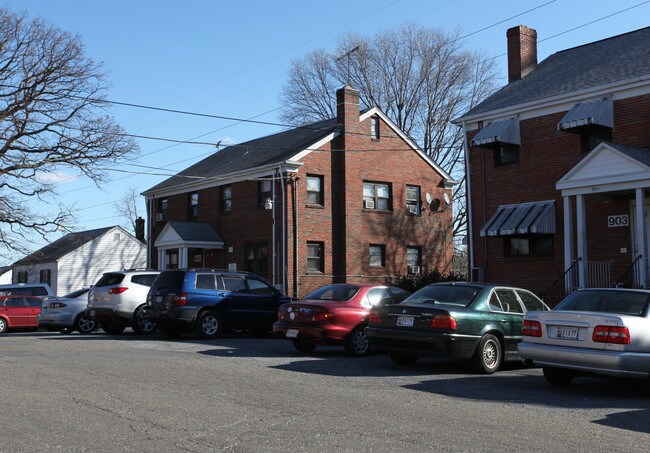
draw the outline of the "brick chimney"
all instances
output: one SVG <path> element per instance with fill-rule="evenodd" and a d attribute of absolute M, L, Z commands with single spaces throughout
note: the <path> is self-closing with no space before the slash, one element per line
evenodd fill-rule
<path fill-rule="evenodd" d="M 343 138 L 344 142 L 342 148 L 346 148 L 345 144 L 355 137 L 349 133 L 360 133 L 360 126 L 359 122 L 360 110 L 360 92 L 348 86 L 345 86 L 336 91 L 337 103 L 337 123 L 342 125 L 343 131 Z"/>
<path fill-rule="evenodd" d="M 520 79 L 535 69 L 537 65 L 537 35 L 536 30 L 523 25 L 516 26 L 507 30 L 508 75 L 508 82 L 510 83 Z"/>
<path fill-rule="evenodd" d="M 144 243 L 146 243 L 145 240 L 145 221 L 143 218 L 139 217 L 135 220 L 135 238 Z"/>

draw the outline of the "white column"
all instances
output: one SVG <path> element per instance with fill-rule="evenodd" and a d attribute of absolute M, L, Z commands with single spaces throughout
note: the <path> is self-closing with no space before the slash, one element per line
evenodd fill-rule
<path fill-rule="evenodd" d="M 588 270 L 586 221 L 585 214 L 585 199 L 584 195 L 576 195 L 577 226 L 576 236 L 577 242 L 577 255 L 581 260 L 578 265 L 579 277 L 579 287 L 584 288 L 588 287 Z"/>
<path fill-rule="evenodd" d="M 641 188 L 636 188 L 636 204 L 635 208 L 636 226 L 635 224 L 636 232 L 637 253 L 643 257 L 640 259 L 639 274 L 639 282 L 644 288 L 647 284 L 647 247 L 645 209 L 645 189 Z"/>
<path fill-rule="evenodd" d="M 564 195 L 563 200 L 564 215 L 563 213 L 564 231 L 564 270 L 567 271 L 573 264 L 574 259 L 573 244 L 574 240 L 573 235 L 573 219 L 571 201 L 571 197 Z M 571 279 L 565 279 L 565 288 L 567 293 L 573 290 Z"/>
<path fill-rule="evenodd" d="M 188 268 L 188 248 L 186 247 L 182 247 L 180 248 L 179 249 L 179 263 L 178 265 L 179 269 L 182 268 Z"/>
<path fill-rule="evenodd" d="M 158 248 L 157 252 L 158 256 L 158 267 L 157 265 L 158 270 L 165 270 L 165 258 L 166 258 L 164 249 Z"/>

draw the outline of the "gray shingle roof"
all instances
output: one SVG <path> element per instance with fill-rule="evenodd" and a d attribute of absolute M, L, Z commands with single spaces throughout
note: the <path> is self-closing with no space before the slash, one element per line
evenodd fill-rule
<path fill-rule="evenodd" d="M 287 160 L 299 152 L 340 128 L 335 119 L 329 119 L 304 126 L 292 129 L 239 144 L 227 147 L 202 160 L 149 189 L 145 193 L 189 183 L 192 179 L 182 176 L 215 177 L 271 164 L 280 163 Z"/>
<path fill-rule="evenodd" d="M 103 235 L 115 226 L 96 229 L 79 232 L 70 233 L 38 250 L 14 263 L 14 265 L 19 265 L 55 261 L 78 248 L 84 244 L 93 240 Z"/>
<path fill-rule="evenodd" d="M 642 29 L 555 53 L 539 63 L 536 69 L 523 78 L 507 85 L 467 112 L 463 117 L 479 114 L 510 107 L 529 102 L 632 79 L 650 74 L 650 26 Z"/>
<path fill-rule="evenodd" d="M 650 149 L 633 147 L 624 145 L 611 143 L 607 142 L 608 145 L 627 155 L 644 164 L 650 167 Z"/>
<path fill-rule="evenodd" d="M 171 228 L 180 236 L 183 241 L 216 242 L 223 243 L 223 240 L 218 234 L 210 225 L 203 223 L 182 222 L 174 221 L 169 221 L 168 223 Z"/>

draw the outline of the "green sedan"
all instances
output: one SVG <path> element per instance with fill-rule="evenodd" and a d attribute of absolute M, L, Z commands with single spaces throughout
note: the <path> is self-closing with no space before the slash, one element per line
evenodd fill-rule
<path fill-rule="evenodd" d="M 421 289 L 400 303 L 374 308 L 370 314 L 366 335 L 374 350 L 388 352 L 395 363 L 403 365 L 413 365 L 421 356 L 442 357 L 471 360 L 480 372 L 490 374 L 498 370 L 503 360 L 521 360 L 518 351 L 518 344 L 522 339 L 522 325 L 524 314 L 528 311 L 550 310 L 539 298 L 529 291 L 518 288 L 486 284 L 453 282 L 433 284 Z"/>

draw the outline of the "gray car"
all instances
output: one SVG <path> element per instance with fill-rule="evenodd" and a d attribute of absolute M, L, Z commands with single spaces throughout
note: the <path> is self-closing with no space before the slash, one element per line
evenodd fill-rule
<path fill-rule="evenodd" d="M 85 288 L 69 293 L 62 297 L 44 298 L 41 312 L 38 318 L 39 326 L 45 328 L 50 331 L 59 331 L 63 333 L 70 333 L 76 330 L 83 334 L 87 334 L 93 331 L 96 326 L 96 321 L 85 316 L 85 312 L 87 305 L 89 288 Z"/>
<path fill-rule="evenodd" d="M 543 368 L 544 376 L 550 384 L 560 386 L 569 385 L 575 377 L 591 374 L 609 376 L 648 379 L 650 372 L 650 290 L 605 289 L 586 289 L 575 291 L 551 311 L 528 312 L 524 318 L 522 330 L 523 340 L 519 345 L 520 356 Z"/>

